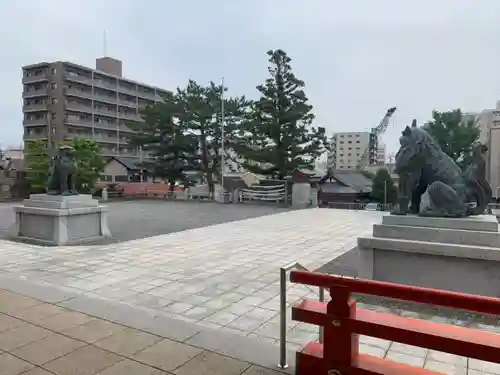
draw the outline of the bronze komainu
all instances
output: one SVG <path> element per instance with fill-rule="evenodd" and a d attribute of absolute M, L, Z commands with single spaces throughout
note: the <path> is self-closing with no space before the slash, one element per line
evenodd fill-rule
<path fill-rule="evenodd" d="M 416 120 L 411 126 L 405 128 L 400 139 L 401 146 L 395 158 L 395 171 L 399 176 L 399 200 L 397 209 L 392 214 L 404 215 L 411 212 L 423 216 L 446 217 L 462 217 L 483 214 L 492 196 L 491 188 L 486 180 L 485 161 L 484 153 L 488 150 L 486 146 L 480 145 L 476 146 L 473 152 L 473 157 L 465 172 L 447 155 L 442 151 L 440 147 L 429 133 L 423 129 L 416 126 Z M 429 196 L 429 204 L 421 212 L 419 208 L 421 197 L 426 191 Z M 411 211 L 409 207 L 410 199 L 412 204 Z"/>
<path fill-rule="evenodd" d="M 77 195 L 78 193 L 76 189 L 76 179 L 77 167 L 75 159 L 75 153 L 73 148 L 69 146 L 61 146 L 58 150 L 57 156 L 53 157 L 49 172 L 48 191 L 48 195 Z"/>

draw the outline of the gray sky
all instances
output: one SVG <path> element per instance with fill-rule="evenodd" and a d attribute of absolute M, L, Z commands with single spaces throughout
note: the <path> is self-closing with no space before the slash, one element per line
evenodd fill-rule
<path fill-rule="evenodd" d="M 41 61 L 66 60 L 93 67 L 96 58 L 103 54 L 103 29 L 108 32 L 108 55 L 123 60 L 126 77 L 169 89 L 186 84 L 189 78 L 205 83 L 223 76 L 231 94 L 244 94 L 251 98 L 256 97 L 255 86 L 263 82 L 267 72 L 267 49 L 283 48 L 292 58 L 295 74 L 306 83 L 306 92 L 314 108 L 318 124 L 326 127 L 328 132 L 368 130 L 379 122 L 387 108 L 397 105 L 398 109 L 384 138 L 391 152 L 397 149 L 400 130 L 414 118 L 423 123 L 430 117 L 432 109 L 446 110 L 459 107 L 466 111 L 478 111 L 485 108 L 493 108 L 500 95 L 500 1 L 496 0 L 273 0 L 213 0 L 187 0 L 183 1 L 159 0 L 33 0 L 4 2 L 0 16 L 0 40 L 4 54 L 0 75 L 3 85 L 0 95 L 0 145 L 19 144 L 22 138 L 21 66 Z"/>

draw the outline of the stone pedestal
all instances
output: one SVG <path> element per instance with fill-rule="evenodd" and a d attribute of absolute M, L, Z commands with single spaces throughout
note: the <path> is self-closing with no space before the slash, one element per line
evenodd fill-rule
<path fill-rule="evenodd" d="M 69 245 L 111 236 L 107 222 L 107 207 L 99 204 L 98 200 L 93 199 L 91 195 L 60 196 L 41 194 L 36 194 L 24 201 L 23 205 L 14 207 L 16 215 L 16 236 L 20 239 L 45 245 Z"/>
<path fill-rule="evenodd" d="M 484 215 L 458 219 L 446 218 L 429 218 L 414 216 L 400 216 L 388 215 L 383 217 L 382 224 L 374 224 L 372 236 L 358 238 L 359 267 L 358 276 L 362 278 L 435 288 L 496 297 L 500 297 L 500 236 L 497 219 L 494 215 Z"/>

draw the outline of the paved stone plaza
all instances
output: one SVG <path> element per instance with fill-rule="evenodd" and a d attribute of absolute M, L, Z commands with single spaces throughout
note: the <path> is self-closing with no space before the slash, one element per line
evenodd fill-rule
<path fill-rule="evenodd" d="M 382 213 L 321 209 L 311 209 L 287 212 L 148 238 L 100 246 L 89 246 L 46 248 L 5 241 L 0 242 L 0 287 L 96 317 L 104 319 L 169 339 L 229 356 L 248 363 L 273 368 L 278 361 L 279 309 L 279 267 L 296 260 L 310 269 L 315 269 L 341 255 L 356 245 L 357 237 L 369 234 L 374 223 L 380 222 Z M 362 337 L 361 351 L 451 374 L 500 374 L 500 366 L 376 339 Z M 305 342 L 317 339 L 317 327 L 293 323 L 288 318 L 287 347 L 292 351 L 301 347 Z M 316 291 L 297 285 L 289 285 L 287 296 L 290 304 L 305 296 L 316 297 Z M 450 320 L 445 322 L 491 330 L 497 327 Z M 413 311 L 398 310 L 393 312 L 407 316 L 419 316 Z M 362 305 L 361 307 L 382 310 L 390 310 L 382 307 Z M 444 320 L 440 317 L 423 316 L 427 319 Z M 293 355 L 288 360 L 293 365 Z"/>
<path fill-rule="evenodd" d="M 115 243 L 165 234 L 212 225 L 288 211 L 289 209 L 272 206 L 221 204 L 210 202 L 174 202 L 157 199 L 142 199 L 144 200 L 114 201 L 106 203 L 109 209 L 109 227 L 114 237 L 104 240 L 100 240 L 95 244 Z M 10 235 L 14 227 L 15 219 L 13 207 L 21 203 L 0 203 L 0 238 L 5 238 Z"/>

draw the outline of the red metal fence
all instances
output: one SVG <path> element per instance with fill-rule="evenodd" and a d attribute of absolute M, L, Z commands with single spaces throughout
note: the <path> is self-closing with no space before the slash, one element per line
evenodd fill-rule
<path fill-rule="evenodd" d="M 428 321 L 372 311 L 357 309 L 355 301 L 351 297 L 351 293 L 357 293 L 380 296 L 488 314 L 500 315 L 500 299 L 425 288 L 328 275 L 302 271 L 291 271 L 291 282 L 330 289 L 331 299 L 328 303 L 305 299 L 292 308 L 292 318 L 298 321 L 322 326 L 324 334 L 323 344 L 312 342 L 306 345 L 302 351 L 297 353 L 296 375 L 427 375 L 440 373 L 364 354 L 358 353 L 358 334 L 365 335 L 491 362 L 500 363 L 500 334 Z"/>

